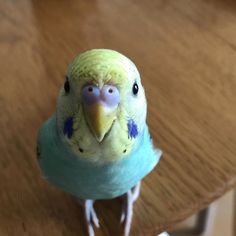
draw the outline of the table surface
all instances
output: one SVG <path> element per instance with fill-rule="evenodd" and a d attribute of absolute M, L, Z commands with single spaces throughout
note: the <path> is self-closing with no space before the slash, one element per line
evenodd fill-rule
<path fill-rule="evenodd" d="M 131 236 L 155 235 L 162 230 L 169 229 L 176 223 L 201 209 L 236 185 L 236 29 L 236 3 L 232 1 L 208 0 L 190 1 L 186 0 L 176 1 L 93 0 L 89 1 L 70 0 L 32 1 L 28 0 L 16 1 L 0 1 L 0 53 L 1 57 L 0 68 L 1 79 L 0 96 L 0 149 L 1 153 L 0 166 L 0 235 L 48 235 L 52 236 L 69 235 L 87 235 L 83 217 L 83 211 L 74 198 L 60 191 L 43 180 L 37 164 L 35 151 L 37 130 L 41 123 L 54 112 L 56 99 L 59 88 L 63 83 L 67 65 L 76 54 L 90 48 L 110 48 L 120 51 L 132 59 L 140 70 L 148 101 L 148 123 L 156 146 L 162 149 L 164 153 L 159 165 L 143 182 L 141 196 L 134 208 L 134 215 Z M 120 199 L 105 201 L 99 201 L 95 206 L 101 222 L 101 229 L 96 231 L 96 235 L 121 235 L 122 228 L 119 224 L 121 205 Z"/>

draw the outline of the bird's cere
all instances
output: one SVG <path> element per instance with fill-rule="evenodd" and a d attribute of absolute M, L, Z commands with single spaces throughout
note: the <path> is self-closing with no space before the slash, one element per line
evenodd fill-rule
<path fill-rule="evenodd" d="M 101 98 L 102 102 L 105 106 L 112 107 L 117 107 L 120 101 L 120 98 L 119 91 L 116 86 L 110 85 L 104 85 L 101 91 Z"/>
<path fill-rule="evenodd" d="M 91 85 L 93 84 L 85 86 L 82 90 L 82 100 L 85 105 L 90 105 L 94 104 L 98 102 L 100 98 L 100 89 L 95 85 Z"/>
<path fill-rule="evenodd" d="M 119 91 L 115 86 L 111 85 L 105 85 L 100 89 L 98 86 L 91 84 L 90 85 L 86 85 L 82 90 L 82 100 L 85 105 L 92 105 L 96 103 L 99 103 L 107 107 L 117 107 L 119 103 L 120 99 Z"/>

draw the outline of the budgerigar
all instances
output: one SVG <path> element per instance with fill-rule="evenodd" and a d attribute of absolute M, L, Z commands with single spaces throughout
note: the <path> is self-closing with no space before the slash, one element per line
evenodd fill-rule
<path fill-rule="evenodd" d="M 85 52 L 76 57 L 69 67 L 66 75 L 64 84 L 59 93 L 55 114 L 43 124 L 39 131 L 38 138 L 38 159 L 44 177 L 50 182 L 61 189 L 75 196 L 84 207 L 89 236 L 94 236 L 93 224 L 99 228 L 99 222 L 94 207 L 94 201 L 100 199 L 110 199 L 120 196 L 124 196 L 124 205 L 121 215 L 121 221 L 124 225 L 124 235 L 128 236 L 130 231 L 132 218 L 133 204 L 139 196 L 141 180 L 157 165 L 161 155 L 161 151 L 154 148 L 150 136 L 146 122 L 146 111 L 147 105 L 144 90 L 142 86 L 139 73 L 134 63 L 123 55 L 115 51 L 107 49 L 94 49 Z"/>

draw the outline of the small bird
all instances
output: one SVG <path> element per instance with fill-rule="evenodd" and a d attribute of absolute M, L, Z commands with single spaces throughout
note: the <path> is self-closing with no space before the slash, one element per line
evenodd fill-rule
<path fill-rule="evenodd" d="M 94 226 L 99 227 L 99 221 L 94 208 L 94 201 L 101 199 L 110 199 L 120 196 L 125 200 L 121 214 L 121 222 L 124 226 L 124 235 L 128 236 L 130 231 L 133 212 L 133 204 L 139 197 L 141 180 L 156 166 L 162 153 L 159 149 L 154 148 L 146 122 L 147 105 L 144 91 L 138 70 L 133 62 L 125 56 L 113 50 L 107 49 L 92 49 L 77 56 L 69 66 L 65 79 L 64 85 L 59 92 L 55 114 L 45 122 L 39 130 L 37 144 L 37 152 L 39 164 L 45 179 L 62 190 L 75 196 L 83 207 L 89 236 L 94 236 Z"/>

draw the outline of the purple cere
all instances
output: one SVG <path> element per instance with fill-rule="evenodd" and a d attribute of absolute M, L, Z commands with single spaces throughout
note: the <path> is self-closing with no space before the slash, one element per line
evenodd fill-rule
<path fill-rule="evenodd" d="M 89 85 L 85 86 L 82 90 L 82 98 L 83 102 L 87 105 L 91 105 L 99 101 L 100 95 L 100 89 L 95 85 Z"/>
<path fill-rule="evenodd" d="M 138 128 L 135 122 L 131 119 L 130 118 L 127 124 L 128 128 L 128 137 L 132 139 L 132 138 L 136 138 L 138 134 Z"/>
<path fill-rule="evenodd" d="M 120 101 L 120 98 L 119 91 L 116 86 L 110 85 L 104 85 L 101 91 L 101 99 L 104 103 L 105 104 L 109 107 L 113 107 L 118 105 Z"/>
<path fill-rule="evenodd" d="M 93 105 L 93 104 L 101 102 L 104 105 L 108 107 L 113 107 L 118 105 L 120 101 L 120 98 L 119 91 L 116 86 L 110 85 L 104 85 L 101 90 L 96 85 L 90 84 L 83 87 L 82 92 L 82 101 L 83 101 L 85 105 Z"/>
<path fill-rule="evenodd" d="M 74 118 L 71 117 L 67 118 L 64 124 L 64 127 L 63 132 L 65 136 L 66 134 L 68 138 L 71 138 L 73 133 L 73 119 Z"/>

